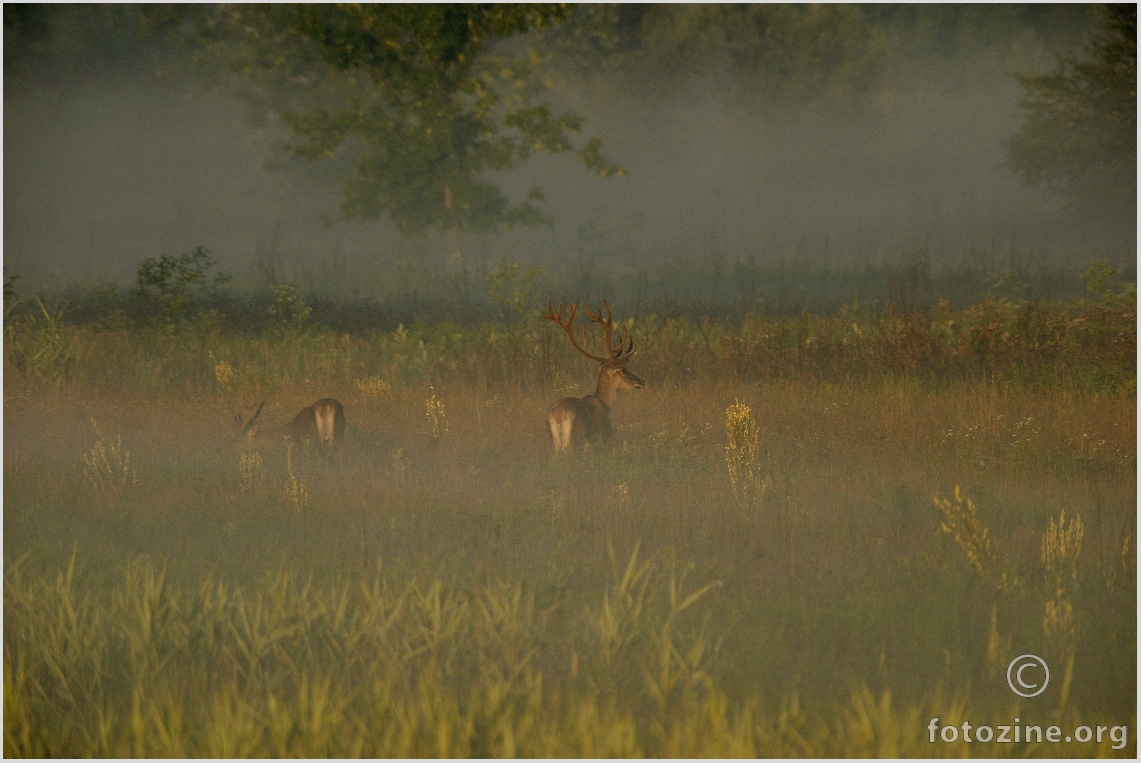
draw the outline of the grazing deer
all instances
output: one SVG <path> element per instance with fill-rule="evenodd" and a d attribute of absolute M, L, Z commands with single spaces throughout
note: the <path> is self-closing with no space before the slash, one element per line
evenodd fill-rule
<path fill-rule="evenodd" d="M 566 333 L 575 349 L 587 357 L 602 364 L 594 394 L 581 398 L 566 397 L 549 406 L 547 417 L 555 452 L 563 452 L 573 447 L 577 449 L 588 443 L 609 443 L 612 433 L 610 413 L 619 391 L 638 389 L 644 386 L 643 380 L 624 368 L 634 352 L 634 344 L 624 326 L 622 340 L 616 345 L 612 344 L 613 324 L 609 304 L 603 300 L 606 315 L 603 319 L 601 308 L 596 315 L 584 308 L 591 321 L 602 327 L 607 355 L 599 355 L 588 352 L 587 327 L 583 327 L 581 345 L 575 338 L 573 323 L 579 302 L 571 303 L 566 322 L 562 320 L 563 304 L 554 312 L 550 302 L 543 316 L 559 325 Z"/>
<path fill-rule="evenodd" d="M 287 437 L 297 441 L 314 441 L 330 449 L 344 439 L 345 421 L 342 404 L 335 399 L 324 398 L 301 410 L 290 423 L 270 430 L 260 430 L 259 416 L 266 402 L 261 402 L 248 422 L 243 423 L 241 413 L 235 418 L 242 427 L 242 432 L 250 441 L 267 442 L 276 442 Z"/>

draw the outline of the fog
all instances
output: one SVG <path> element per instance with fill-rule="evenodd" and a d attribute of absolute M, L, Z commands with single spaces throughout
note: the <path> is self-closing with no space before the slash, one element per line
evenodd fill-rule
<path fill-rule="evenodd" d="M 1018 125 L 1021 90 L 1013 72 L 1046 72 L 1060 54 L 1079 54 L 1083 37 L 1076 33 L 1056 36 L 1050 45 L 1032 38 L 981 46 L 952 55 L 889 54 L 881 84 L 860 107 L 841 112 L 808 105 L 779 110 L 742 99 L 711 81 L 695 80 L 664 95 L 634 94 L 604 83 L 572 85 L 555 94 L 556 102 L 586 116 L 586 135 L 605 135 L 607 155 L 629 171 L 626 177 L 596 179 L 569 157 L 537 158 L 498 178 L 516 200 L 534 184 L 544 188 L 551 227 L 465 238 L 468 265 L 482 273 L 502 259 L 536 264 L 554 272 L 585 265 L 649 270 L 666 263 L 752 262 L 759 265 L 845 267 L 897 263 L 919 255 L 948 268 L 967 261 L 998 269 L 1013 261 L 1078 269 L 1099 257 L 1132 268 L 1136 235 L 1075 218 L 1058 202 L 1023 186 L 1004 166 L 1004 144 Z M 425 287 L 446 265 L 451 244 L 443 234 L 402 239 L 388 221 L 337 221 L 338 188 L 294 169 L 277 147 L 286 136 L 280 124 L 253 125 L 243 104 L 185 76 L 159 78 L 150 70 L 101 70 L 63 75 L 49 65 L 29 73 L 18 92 L 6 90 L 4 118 L 4 271 L 32 289 L 131 280 L 141 258 L 205 247 L 240 286 L 280 279 L 331 295 L 376 298 Z"/>
<path fill-rule="evenodd" d="M 1013 72 L 1050 72 L 1060 55 L 1079 55 L 1097 16 L 1077 6 L 826 6 L 772 47 L 817 46 L 793 65 L 732 69 L 726 33 L 694 73 L 668 70 L 691 62 L 659 36 L 647 64 L 635 25 L 681 6 L 603 8 L 595 20 L 614 16 L 616 54 L 547 49 L 560 86 L 549 94 L 555 111 L 575 110 L 626 176 L 595 178 L 572 155 L 538 156 L 492 178 L 518 203 L 537 185 L 550 226 L 462 237 L 462 261 L 448 232 L 404 238 L 391 220 L 338 221 L 345 157 L 332 166 L 295 163 L 283 150 L 282 101 L 236 98 L 219 61 L 192 60 L 178 41 L 145 39 L 137 6 L 4 5 L 4 753 L 6 757 L 653 757 L 1086 756 L 1124 749 L 1136 720 L 1137 443 L 1135 294 L 1117 289 L 1135 277 L 1135 216 L 1116 229 L 1025 186 L 1003 166 L 1023 91 Z M 884 27 L 882 69 L 868 91 L 773 95 L 772 79 L 829 66 L 832 39 L 867 40 L 859 14 Z M 1010 694 L 1008 659 L 1031 649 L 1062 675 L 1036 700 Z M 204 299 L 178 279 L 201 275 L 201 246 L 233 281 Z M 330 398 L 343 416 L 333 443 L 321 444 L 313 407 Z M 319 74 L 286 90 L 290 99 L 344 95 Z M 1075 305 L 1084 268 L 1104 257 L 1124 272 L 1091 271 L 1091 301 Z M 147 6 L 198 32 L 184 14 L 213 14 L 212 6 Z M 720 16 L 755 12 L 797 22 L 802 9 L 737 5 Z M 1042 749 L 1040 731 L 1079 724 L 1072 743 Z M 543 319 L 534 307 L 547 300 L 585 306 Z M 571 429 L 573 452 L 555 452 L 551 426 Z M 704 16 L 705 5 L 668 31 L 684 38 Z M 1014 709 L 1027 740 L 1003 747 Z M 954 718 L 964 739 L 934 747 Z M 462 37 L 471 27 L 451 20 L 439 38 Z M 148 258 L 195 253 L 168 270 Z"/>

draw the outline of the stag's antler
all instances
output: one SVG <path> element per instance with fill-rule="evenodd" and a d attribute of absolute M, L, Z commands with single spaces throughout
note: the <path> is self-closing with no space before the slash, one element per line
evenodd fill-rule
<path fill-rule="evenodd" d="M 615 367 L 620 367 L 626 363 L 634 351 L 633 341 L 628 339 L 628 329 L 623 325 L 623 337 L 617 345 L 612 344 L 613 323 L 610 308 L 607 301 L 603 300 L 606 316 L 603 320 L 601 308 L 596 314 L 584 307 L 584 311 L 593 322 L 599 324 L 604 332 L 604 340 L 607 350 L 607 356 L 596 355 L 588 350 L 588 337 L 585 326 L 582 331 L 583 339 L 581 345 L 575 338 L 573 327 L 574 318 L 579 305 L 577 301 L 571 304 L 566 323 L 562 319 L 563 306 L 561 303 L 556 313 L 550 302 L 543 316 L 559 325 L 567 335 L 575 349 L 592 360 Z"/>
<path fill-rule="evenodd" d="M 584 307 L 585 311 L 592 321 L 602 326 L 604 333 L 604 340 L 607 348 L 608 356 L 607 364 L 613 367 L 623 367 L 634 352 L 633 340 L 628 337 L 628 329 L 624 324 L 622 338 L 616 346 L 611 343 L 613 327 L 611 309 L 608 303 L 604 298 L 603 303 L 606 313 L 606 319 L 602 319 L 602 309 L 596 314 L 591 313 L 589 309 Z"/>

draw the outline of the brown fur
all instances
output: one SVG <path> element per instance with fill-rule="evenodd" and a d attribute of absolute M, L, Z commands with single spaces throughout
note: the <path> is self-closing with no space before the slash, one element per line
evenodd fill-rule
<path fill-rule="evenodd" d="M 547 416 L 555 452 L 571 449 L 580 449 L 587 444 L 609 444 L 612 436 L 612 425 L 610 419 L 610 410 L 619 390 L 631 390 L 643 387 L 645 382 L 625 369 L 608 369 L 604 367 L 601 371 L 596 393 L 580 398 L 569 397 L 558 400 L 549 407 Z"/>
<path fill-rule="evenodd" d="M 344 439 L 345 419 L 342 404 L 331 398 L 324 398 L 301 410 L 289 424 L 261 432 L 259 418 L 264 402 L 259 407 L 249 422 L 244 425 L 243 431 L 251 441 L 266 442 L 274 442 L 288 437 L 296 441 L 314 441 L 328 448 L 333 448 Z"/>
<path fill-rule="evenodd" d="M 566 322 L 562 320 L 562 304 L 556 313 L 549 304 L 545 317 L 558 324 L 567 334 L 572 344 L 581 354 L 602 364 L 594 394 L 581 398 L 568 397 L 558 400 L 549 407 L 547 417 L 555 452 L 578 449 L 589 443 L 609 444 L 612 434 L 610 411 L 616 401 L 618 391 L 638 389 L 644 386 L 644 381 L 624 368 L 635 350 L 632 340 L 627 343 L 628 336 L 624 328 L 622 340 L 615 346 L 612 342 L 613 324 L 608 303 L 603 301 L 607 316 L 602 318 L 602 310 L 595 314 L 585 309 L 592 322 L 602 326 L 607 356 L 590 353 L 586 348 L 587 337 L 584 328 L 582 344 L 575 339 L 573 323 L 578 306 L 577 302 L 572 304 Z"/>

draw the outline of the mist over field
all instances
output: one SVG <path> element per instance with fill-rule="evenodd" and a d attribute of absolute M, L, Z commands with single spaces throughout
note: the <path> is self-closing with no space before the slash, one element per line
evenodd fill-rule
<path fill-rule="evenodd" d="M 626 177 L 595 178 L 570 157 L 539 157 L 495 178 L 518 199 L 534 184 L 542 188 L 552 226 L 465 237 L 466 257 L 482 273 L 503 259 L 580 273 L 598 267 L 655 274 L 666 264 L 719 270 L 742 261 L 757 267 L 861 268 L 925 259 L 935 266 L 1062 268 L 1078 271 L 1096 258 L 1132 270 L 1136 225 L 1113 228 L 1066 210 L 1061 202 L 1024 186 L 1005 166 L 1005 143 L 1017 127 L 1020 87 L 1013 74 L 1048 71 L 1059 55 L 1079 55 L 1098 19 L 1093 9 L 1065 6 L 1030 14 L 1008 14 L 930 31 L 871 6 L 865 12 L 883 50 L 875 83 L 841 109 L 815 100 L 779 100 L 746 81 L 726 86 L 725 66 L 716 64 L 679 82 L 663 73 L 661 86 L 600 71 L 565 76 L 552 98 L 586 117 L 585 135 L 605 135 L 607 156 L 628 170 Z M 409 239 L 397 234 L 389 221 L 338 221 L 337 171 L 301 165 L 277 149 L 287 135 L 280 121 L 253 121 L 248 105 L 206 85 L 190 68 L 173 69 L 161 59 L 123 51 L 132 44 L 92 33 L 90 15 L 56 11 L 31 30 L 6 22 L 5 38 L 20 33 L 35 45 L 9 45 L 4 119 L 4 264 L 6 276 L 19 275 L 24 288 L 52 288 L 106 281 L 128 283 L 142 258 L 206 247 L 222 269 L 248 286 L 279 279 L 318 295 L 376 298 L 431 288 L 432 274 L 442 273 L 452 247 L 444 233 Z"/>
<path fill-rule="evenodd" d="M 542 5 L 520 4 L 4 5 L 3 748 L 4 757 L 537 757 L 1136 757 L 1137 450 L 1136 251 L 1136 5 Z M 1025 694 L 1009 679 L 1047 665 L 1054 679 Z"/>

